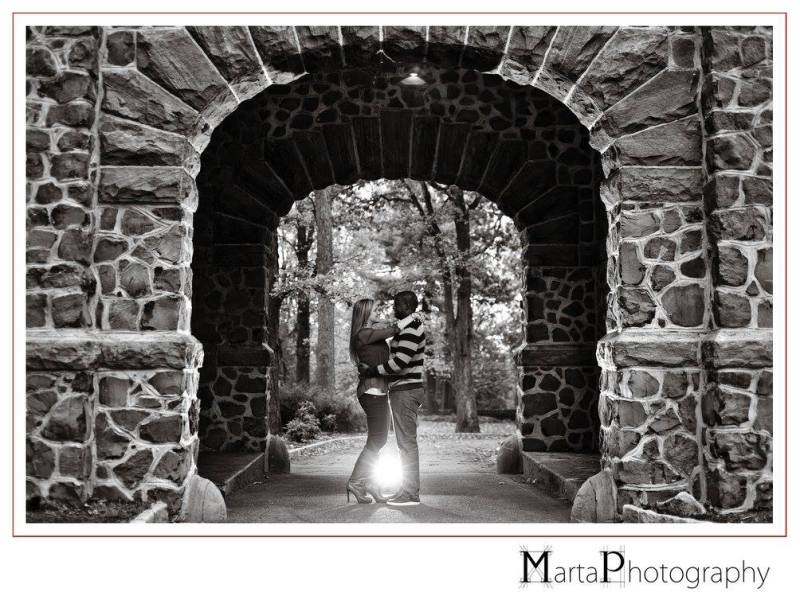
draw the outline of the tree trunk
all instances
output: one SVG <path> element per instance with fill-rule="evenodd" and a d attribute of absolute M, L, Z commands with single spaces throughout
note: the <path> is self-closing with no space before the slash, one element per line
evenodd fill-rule
<path fill-rule="evenodd" d="M 455 222 L 457 248 L 459 256 L 456 262 L 455 305 L 451 342 L 451 352 L 453 364 L 453 372 L 451 380 L 456 401 L 456 432 L 479 432 L 479 426 L 471 356 L 473 337 L 473 319 L 471 301 L 472 280 L 469 266 L 464 262 L 471 249 L 469 212 L 464 202 L 463 193 L 459 190 L 452 195 L 459 209 L 456 213 Z"/>
<path fill-rule="evenodd" d="M 335 351 L 334 330 L 335 326 L 334 303 L 325 293 L 320 293 L 318 303 L 318 335 L 316 384 L 321 390 L 323 397 L 329 400 L 333 400 L 335 393 Z M 323 190 L 315 194 L 315 218 L 317 234 L 317 247 L 316 270 L 318 276 L 323 276 L 330 272 L 333 265 L 333 241 L 331 199 L 328 190 Z"/>
<path fill-rule="evenodd" d="M 310 384 L 310 299 L 307 293 L 301 290 L 297 294 L 296 328 L 296 364 L 295 379 L 297 383 Z M 303 225 L 297 224 L 297 239 L 296 252 L 299 272 L 307 272 L 309 261 L 309 253 L 313 243 L 314 231 Z"/>
<path fill-rule="evenodd" d="M 269 377 L 267 404 L 267 426 L 270 434 L 280 434 L 282 426 L 280 412 L 280 406 L 278 393 L 279 389 L 279 374 L 281 370 L 283 360 L 280 336 L 280 314 L 283 296 L 274 296 L 269 294 L 267 304 L 267 343 L 272 351 L 272 360 L 268 369 Z M 268 293 L 272 290 L 279 273 L 277 234 L 273 235 L 269 251 L 267 279 L 268 283 Z"/>

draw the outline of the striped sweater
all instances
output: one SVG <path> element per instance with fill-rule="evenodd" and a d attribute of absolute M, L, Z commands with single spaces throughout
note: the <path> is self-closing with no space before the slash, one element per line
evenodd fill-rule
<path fill-rule="evenodd" d="M 390 344 L 391 357 L 377 367 L 378 374 L 391 376 L 389 384 L 390 389 L 422 386 L 424 366 L 425 335 L 422 322 L 415 313 L 397 322 L 400 331 L 392 340 Z"/>

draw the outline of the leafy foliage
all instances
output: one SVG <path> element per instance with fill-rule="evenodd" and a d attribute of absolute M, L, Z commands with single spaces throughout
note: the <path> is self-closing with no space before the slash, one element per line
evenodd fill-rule
<path fill-rule="evenodd" d="M 522 342 L 522 299 L 523 281 L 519 232 L 511 219 L 501 213 L 495 205 L 472 191 L 463 195 L 470 208 L 471 250 L 467 255 L 457 252 L 453 219 L 454 206 L 443 188 L 418 182 L 382 180 L 333 189 L 334 266 L 324 277 L 313 272 L 315 247 L 311 252 L 308 269 L 298 268 L 294 247 L 297 241 L 297 227 L 313 225 L 314 195 L 296 204 L 279 228 L 280 276 L 271 293 L 285 295 L 280 318 L 284 378 L 293 374 L 296 303 L 293 298 L 300 289 L 312 298 L 311 315 L 312 375 L 315 363 L 316 315 L 315 302 L 319 294 L 325 294 L 336 302 L 336 398 L 352 400 L 350 408 L 345 405 L 325 414 L 337 414 L 336 429 L 341 431 L 360 426 L 345 414 L 361 412 L 354 398 L 357 374 L 347 355 L 351 305 L 363 296 L 376 298 L 378 318 L 391 319 L 391 296 L 401 289 L 413 289 L 423 301 L 420 311 L 424 316 L 428 341 L 426 368 L 430 375 L 448 378 L 452 368 L 445 337 L 442 278 L 444 270 L 457 283 L 456 266 L 467 266 L 472 280 L 474 382 L 480 407 L 511 407 L 515 378 L 514 367 L 510 360 L 511 351 Z M 428 185 L 430 204 L 421 211 L 413 197 L 420 198 L 420 185 Z M 441 231 L 438 243 L 431 234 L 432 224 Z M 440 243 L 446 260 L 442 261 L 434 244 Z"/>
<path fill-rule="evenodd" d="M 285 429 L 286 435 L 290 440 L 302 443 L 309 442 L 318 437 L 321 431 L 320 426 L 320 422 L 315 413 L 316 410 L 312 402 L 304 401 L 297 408 L 294 418 L 287 423 Z"/>

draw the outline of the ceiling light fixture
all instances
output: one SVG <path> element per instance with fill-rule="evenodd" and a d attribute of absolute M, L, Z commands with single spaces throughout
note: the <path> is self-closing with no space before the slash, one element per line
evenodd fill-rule
<path fill-rule="evenodd" d="M 420 77 L 417 72 L 410 72 L 409 75 L 400 81 L 400 84 L 408 86 L 419 86 L 426 85 L 425 80 Z"/>

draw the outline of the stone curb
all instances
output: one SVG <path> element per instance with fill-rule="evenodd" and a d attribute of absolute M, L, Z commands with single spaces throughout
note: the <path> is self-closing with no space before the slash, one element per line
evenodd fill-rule
<path fill-rule="evenodd" d="M 319 441 L 302 447 L 294 448 L 288 450 L 290 457 L 304 455 L 309 450 L 336 442 L 347 440 L 364 439 L 366 438 L 366 434 L 361 435 L 342 437 Z"/>
<path fill-rule="evenodd" d="M 242 488 L 255 481 L 264 478 L 265 470 L 265 455 L 261 453 L 225 480 L 219 488 L 224 497 L 226 498 L 235 491 Z"/>
<path fill-rule="evenodd" d="M 566 474 L 564 470 L 557 468 L 559 463 L 551 461 L 560 457 L 563 459 L 566 455 L 565 453 L 539 453 L 527 451 L 522 451 L 522 469 L 524 476 L 528 479 L 533 479 L 545 489 L 555 496 L 573 502 L 581 486 L 590 476 L 600 471 L 599 455 L 577 454 L 568 456 L 567 461 L 582 460 L 591 464 L 591 468 L 579 476 L 571 476 L 572 469 L 566 470 L 571 474 Z M 545 461 L 540 455 L 545 455 Z"/>
<path fill-rule="evenodd" d="M 130 523 L 164 523 L 169 522 L 169 517 L 167 509 L 167 505 L 164 502 L 160 501 L 153 504 L 131 520 Z"/>
<path fill-rule="evenodd" d="M 453 433 L 437 434 L 420 434 L 417 439 L 424 439 L 432 437 L 441 437 L 471 439 L 497 438 L 504 439 L 508 437 L 508 433 Z M 288 451 L 290 456 L 302 456 L 309 450 L 339 441 L 362 439 L 366 439 L 366 434 L 352 436 L 333 438 L 313 443 L 306 446 L 290 449 Z"/>

